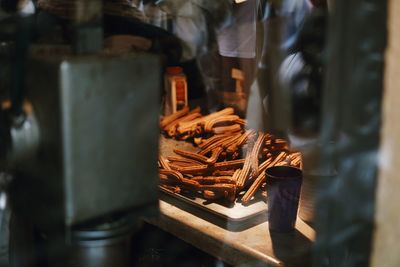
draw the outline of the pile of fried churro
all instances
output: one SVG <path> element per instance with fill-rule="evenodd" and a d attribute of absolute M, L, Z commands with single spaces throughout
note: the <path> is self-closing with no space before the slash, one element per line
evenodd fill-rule
<path fill-rule="evenodd" d="M 200 194 L 203 198 L 211 201 L 218 200 L 224 200 L 232 203 L 239 199 L 244 206 L 252 202 L 257 193 L 266 194 L 265 171 L 268 167 L 283 165 L 289 165 L 301 168 L 302 162 L 300 152 L 290 152 L 287 141 L 281 138 L 276 138 L 270 134 L 256 131 L 251 129 L 246 129 L 246 121 L 234 114 L 234 108 L 228 108 L 203 116 L 199 107 L 191 110 L 187 107 L 160 120 L 160 128 L 164 135 L 177 140 L 190 141 L 199 149 L 197 153 L 178 149 L 174 149 L 175 156 L 159 156 L 159 164 L 160 186 L 175 193 L 182 193 L 186 192 Z"/>

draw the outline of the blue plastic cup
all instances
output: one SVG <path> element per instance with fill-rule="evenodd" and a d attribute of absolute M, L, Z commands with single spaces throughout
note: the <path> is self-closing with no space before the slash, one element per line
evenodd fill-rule
<path fill-rule="evenodd" d="M 301 170 L 297 168 L 289 166 L 274 166 L 266 170 L 267 197 L 269 229 L 275 232 L 289 232 L 294 230 L 296 221 L 299 203 L 302 180 L 303 175 Z"/>

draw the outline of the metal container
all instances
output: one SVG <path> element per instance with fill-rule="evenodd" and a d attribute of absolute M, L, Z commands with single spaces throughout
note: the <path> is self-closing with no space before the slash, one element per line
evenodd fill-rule
<path fill-rule="evenodd" d="M 310 224 L 313 224 L 315 215 L 315 202 L 317 190 L 319 183 L 325 179 L 335 176 L 336 171 L 334 165 L 326 166 L 321 163 L 321 152 L 323 148 L 317 142 L 313 143 L 311 142 L 298 149 L 302 151 L 303 161 L 303 182 L 300 196 L 299 211 L 298 216 L 304 221 Z M 325 147 L 325 149 L 332 149 L 332 147 Z M 333 142 L 331 145 L 334 146 Z"/>
<path fill-rule="evenodd" d="M 55 243 L 56 238 L 49 238 L 46 244 L 46 253 L 48 257 L 49 266 L 74 267 L 127 267 L 131 266 L 131 238 L 133 231 L 137 228 L 123 220 L 91 227 L 82 227 L 70 230 L 70 239 L 66 240 L 61 238 Z"/>
<path fill-rule="evenodd" d="M 158 125 L 159 111 L 160 63 L 158 57 L 147 54 L 132 54 L 121 56 L 63 56 L 44 53 L 32 56 L 26 96 L 32 106 L 38 125 L 40 135 L 36 150 L 31 159 L 15 163 L 16 169 L 24 174 L 15 187 L 15 206 L 33 220 L 40 230 L 49 232 L 80 224 L 118 212 L 130 211 L 134 209 L 141 212 L 154 211 L 158 208 L 158 175 L 157 166 L 159 130 Z M 26 204 L 26 198 L 32 200 Z"/>
<path fill-rule="evenodd" d="M 79 267 L 106 267 L 110 266 L 117 267 L 130 267 L 130 248 L 131 240 L 130 242 L 131 233 L 130 229 L 126 227 L 119 227 L 112 229 L 75 230 L 72 234 L 73 236 L 70 260 L 70 266 Z"/>

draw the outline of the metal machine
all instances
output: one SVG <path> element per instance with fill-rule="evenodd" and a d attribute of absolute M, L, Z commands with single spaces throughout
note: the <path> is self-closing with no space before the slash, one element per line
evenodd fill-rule
<path fill-rule="evenodd" d="M 0 208 L 0 213 L 17 218 L 24 226 L 33 228 L 33 260 L 22 264 L 16 263 L 12 253 L 19 253 L 23 256 L 24 251 L 3 251 L 1 266 L 32 266 L 35 262 L 41 266 L 129 266 L 129 248 L 130 236 L 143 214 L 156 214 L 158 210 L 157 181 L 159 89 L 161 83 L 160 62 L 157 56 L 146 54 L 105 54 L 100 52 L 102 35 L 99 20 L 101 12 L 101 1 L 79 1 L 83 10 L 94 3 L 96 14 L 87 14 L 76 22 L 76 40 L 73 51 L 67 48 L 39 46 L 14 64 L 26 64 L 26 74 L 16 75 L 11 92 L 11 101 L 2 100 L 0 135 L 2 162 L 0 170 L 12 173 L 13 179 L 0 189 L 6 188 L 7 195 L 0 194 L 1 198 L 9 200 L 13 210 Z M 16 56 L 24 55 L 28 47 L 17 40 L 15 44 Z M 11 232 L 2 238 L 13 240 Z M 18 249 L 7 243 L 3 248 Z M 9 219 L 3 222 L 11 224 Z"/>

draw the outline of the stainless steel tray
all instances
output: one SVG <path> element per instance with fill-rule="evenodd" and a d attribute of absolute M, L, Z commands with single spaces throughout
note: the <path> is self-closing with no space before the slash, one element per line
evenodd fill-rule
<path fill-rule="evenodd" d="M 267 216 L 267 203 L 260 196 L 256 196 L 255 199 L 245 206 L 239 201 L 230 204 L 223 202 L 213 202 L 206 200 L 199 194 L 188 194 L 180 193 L 178 194 L 164 188 L 160 188 L 160 191 L 169 196 L 166 201 L 175 202 L 170 204 L 186 203 L 188 208 L 193 207 L 201 210 L 205 214 L 213 215 L 225 221 L 236 223 L 244 223 L 260 221 L 265 221 Z M 173 149 L 177 148 L 195 152 L 198 149 L 191 144 L 186 142 L 172 140 L 161 136 L 160 141 L 160 153 L 165 156 L 176 156 L 173 151 Z"/>
<path fill-rule="evenodd" d="M 226 203 L 221 202 L 209 201 L 194 195 L 190 195 L 178 194 L 170 191 L 164 188 L 159 188 L 162 192 L 171 196 L 179 200 L 213 214 L 220 217 L 222 219 L 234 222 L 243 222 L 256 217 L 260 215 L 267 214 L 267 203 L 262 200 L 256 200 L 249 204 L 245 206 L 237 201 L 230 205 Z"/>

